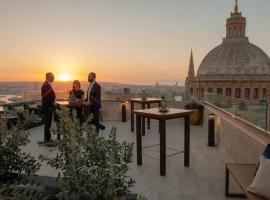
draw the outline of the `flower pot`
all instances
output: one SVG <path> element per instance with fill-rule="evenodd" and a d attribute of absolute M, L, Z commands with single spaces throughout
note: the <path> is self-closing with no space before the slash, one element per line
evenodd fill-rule
<path fill-rule="evenodd" d="M 203 112 L 204 108 L 203 105 L 198 104 L 194 104 L 190 103 L 192 104 L 187 104 L 185 107 L 185 109 L 192 110 L 193 110 L 193 111 L 190 116 L 190 123 L 193 125 L 201 125 L 203 120 Z"/>
<path fill-rule="evenodd" d="M 191 113 L 190 120 L 192 125 L 200 125 L 202 121 L 202 110 L 200 109 L 193 109 L 193 112 Z"/>

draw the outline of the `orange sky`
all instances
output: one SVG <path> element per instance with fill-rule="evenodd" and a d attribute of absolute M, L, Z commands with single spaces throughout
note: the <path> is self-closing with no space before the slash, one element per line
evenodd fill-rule
<path fill-rule="evenodd" d="M 63 73 L 69 75 L 71 79 L 87 80 L 87 74 L 92 71 L 96 72 L 98 80 L 104 81 L 141 84 L 169 83 L 173 85 L 176 81 L 183 85 L 188 68 L 189 57 L 191 48 L 193 49 L 195 62 L 195 69 L 197 69 L 203 58 L 212 48 L 220 44 L 225 34 L 225 21 L 234 7 L 234 0 L 222 0 L 218 1 L 208 0 L 201 1 L 193 0 L 188 1 L 180 0 L 171 1 L 157 0 L 113 0 L 94 0 L 90 1 L 78 0 L 48 0 L 44 1 L 34 0 L 0 1 L 0 25 L 1 29 L 0 44 L 0 81 L 42 81 L 46 72 L 51 71 L 58 77 Z M 247 27 L 247 33 L 251 41 L 260 47 L 268 54 L 270 53 L 269 37 L 270 33 L 269 21 L 270 15 L 268 11 L 270 0 L 262 0 L 254 4 L 254 0 L 239 0 L 239 7 L 248 22 Z"/>

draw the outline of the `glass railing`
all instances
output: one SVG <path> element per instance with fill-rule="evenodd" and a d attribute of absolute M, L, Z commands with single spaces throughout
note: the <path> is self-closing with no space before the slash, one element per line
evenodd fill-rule
<path fill-rule="evenodd" d="M 234 98 L 230 98 L 219 95 L 207 95 L 203 100 L 222 109 L 232 114 L 237 117 L 241 118 L 265 130 L 266 131 L 270 131 L 269 120 L 269 98 L 266 98 L 261 100 L 255 101 L 245 100 Z"/>

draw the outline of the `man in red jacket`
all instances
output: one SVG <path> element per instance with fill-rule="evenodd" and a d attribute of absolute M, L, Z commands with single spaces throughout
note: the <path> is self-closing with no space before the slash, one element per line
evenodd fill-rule
<path fill-rule="evenodd" d="M 44 142 L 50 142 L 51 140 L 51 134 L 50 130 L 52 122 L 53 116 L 53 114 L 55 110 L 55 97 L 56 99 L 55 93 L 53 89 L 52 84 L 54 81 L 54 77 L 53 73 L 50 72 L 46 74 L 46 80 L 43 84 L 41 88 L 42 102 L 42 112 L 44 116 Z"/>

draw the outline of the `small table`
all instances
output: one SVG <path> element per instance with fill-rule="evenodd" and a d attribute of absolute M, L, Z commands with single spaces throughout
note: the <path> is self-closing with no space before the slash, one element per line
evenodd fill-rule
<path fill-rule="evenodd" d="M 73 101 L 61 100 L 63 101 L 59 100 L 61 101 L 56 101 L 55 105 L 56 104 L 58 106 L 68 108 L 83 108 L 85 106 L 84 103 L 86 101 Z"/>
<path fill-rule="evenodd" d="M 145 108 L 147 104 L 147 108 L 150 109 L 151 105 L 151 104 L 155 104 L 156 103 L 160 106 L 162 100 L 157 98 L 148 98 L 144 99 L 140 98 L 134 98 L 129 100 L 131 103 L 131 132 L 134 132 L 134 105 L 135 103 L 140 104 L 141 104 L 142 109 L 146 109 Z M 148 118 L 147 121 L 147 128 L 150 129 L 150 118 Z M 145 118 L 143 118 L 143 122 L 142 120 L 143 126 L 145 127 Z M 145 135 L 145 129 L 146 128 L 144 128 L 142 134 L 143 135 Z"/>
<path fill-rule="evenodd" d="M 153 109 L 137 110 L 133 111 L 136 115 L 136 132 L 137 154 L 137 165 L 142 165 L 142 130 L 144 130 L 144 126 L 146 126 L 142 123 L 144 118 L 146 118 L 155 119 L 159 121 L 160 143 L 160 175 L 165 177 L 166 173 L 166 120 L 180 118 L 184 117 L 185 121 L 184 126 L 184 165 L 185 167 L 189 167 L 190 159 L 190 115 L 193 111 L 192 110 L 178 109 L 171 108 L 168 112 L 161 112 L 156 108 L 151 108 Z"/>
<path fill-rule="evenodd" d="M 59 101 L 61 100 L 57 101 L 56 100 L 56 105 L 63 106 L 64 107 L 68 107 L 69 105 L 69 101 L 65 100 Z"/>

